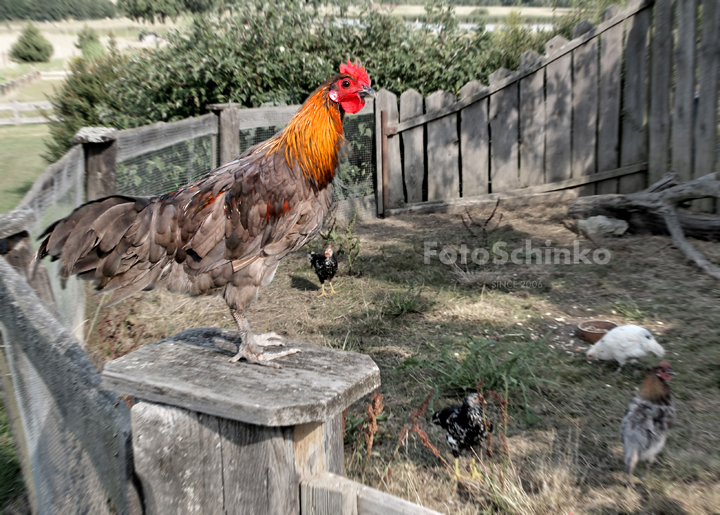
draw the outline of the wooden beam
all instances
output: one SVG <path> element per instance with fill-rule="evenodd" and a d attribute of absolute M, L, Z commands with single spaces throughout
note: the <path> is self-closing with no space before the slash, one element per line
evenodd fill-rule
<path fill-rule="evenodd" d="M 562 201 L 562 198 L 547 198 L 550 200 L 542 200 L 544 195 L 567 192 L 572 192 L 574 188 L 599 181 L 613 179 L 647 170 L 647 163 L 641 163 L 592 175 L 574 178 L 564 181 L 519 189 L 503 192 L 464 198 L 458 201 L 428 202 L 416 203 L 400 209 L 388 210 L 387 217 L 408 212 L 428 212 L 441 210 L 455 206 L 456 207 L 470 206 L 482 202 L 493 202 L 506 199 L 518 199 L 536 197 L 541 198 L 541 203 Z"/>
<path fill-rule="evenodd" d="M 287 426 L 328 420 L 340 413 L 350 404 L 378 387 L 380 383 L 379 369 L 368 356 L 350 352 L 344 352 L 299 342 L 284 342 L 288 346 L 299 348 L 303 352 L 278 360 L 282 369 L 230 363 L 226 351 L 233 352 L 237 349 L 237 332 L 214 329 L 189 330 L 157 343 L 143 348 L 106 364 L 103 371 L 103 387 L 149 401 L 167 404 L 220 417 L 263 426 Z M 217 378 L 223 378 L 221 388 Z"/>

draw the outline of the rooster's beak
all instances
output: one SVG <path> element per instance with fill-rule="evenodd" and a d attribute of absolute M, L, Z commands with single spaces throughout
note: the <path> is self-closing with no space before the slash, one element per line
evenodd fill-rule
<path fill-rule="evenodd" d="M 361 90 L 358 93 L 362 96 L 370 96 L 374 98 L 378 95 L 376 93 L 371 87 L 367 86 L 363 86 Z"/>

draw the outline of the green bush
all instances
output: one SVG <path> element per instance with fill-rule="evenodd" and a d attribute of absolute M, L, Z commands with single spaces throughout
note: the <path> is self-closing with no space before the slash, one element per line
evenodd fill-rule
<path fill-rule="evenodd" d="M 41 62 L 49 62 L 54 50 L 51 44 L 40 32 L 34 24 L 28 23 L 21 34 L 16 43 L 12 45 L 10 52 L 10 57 L 13 61 L 34 63 Z"/>
<path fill-rule="evenodd" d="M 105 49 L 101 42 L 97 33 L 94 29 L 85 25 L 78 34 L 78 40 L 75 44 L 76 48 L 81 50 L 83 58 L 89 61 L 93 61 L 106 55 Z"/>
<path fill-rule="evenodd" d="M 167 46 L 143 51 L 129 58 L 109 57 L 75 72 L 93 74 L 102 69 L 103 80 L 89 92 L 85 87 L 96 82 L 94 77 L 78 77 L 64 84 L 53 100 L 56 114 L 61 120 L 55 128 L 52 158 L 59 158 L 68 143 L 67 134 L 80 122 L 85 125 L 100 124 L 121 129 L 162 121 L 168 122 L 207 113 L 207 104 L 233 102 L 249 107 L 300 103 L 325 79 L 337 72 L 340 63 L 354 57 L 365 63 L 375 87 L 388 89 L 398 94 L 412 87 L 425 96 L 440 89 L 456 94 L 470 80 L 486 81 L 489 74 L 501 66 L 511 67 L 525 48 L 518 46 L 506 53 L 494 43 L 494 37 L 480 26 L 474 31 L 460 30 L 451 5 L 433 0 L 426 6 L 425 27 L 417 30 L 407 26 L 403 21 L 386 13 L 366 7 L 357 15 L 357 24 L 347 24 L 318 4 L 283 0 L 250 0 L 241 8 L 228 7 L 222 13 L 195 18 L 185 30 L 167 33 Z M 87 107 L 88 119 L 81 119 L 72 109 L 75 102 Z"/>

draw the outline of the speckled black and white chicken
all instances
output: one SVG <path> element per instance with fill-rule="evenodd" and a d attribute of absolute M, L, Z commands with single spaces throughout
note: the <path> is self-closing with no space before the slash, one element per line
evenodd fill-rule
<path fill-rule="evenodd" d="M 455 473 L 459 478 L 458 459 L 463 451 L 477 445 L 481 445 L 483 440 L 487 439 L 487 433 L 492 432 L 493 428 L 492 422 L 485 418 L 480 397 L 476 392 L 467 396 L 462 404 L 447 407 L 433 414 L 432 422 L 446 430 L 446 439 L 455 458 Z M 476 471 L 473 460 L 472 474 L 476 477 Z"/>
<path fill-rule="evenodd" d="M 667 382 L 675 374 L 668 362 L 662 361 L 659 365 L 650 370 L 646 376 L 636 395 L 630 403 L 626 414 L 621 423 L 620 435 L 623 443 L 625 468 L 628 475 L 629 484 L 632 484 L 634 470 L 639 461 L 645 461 L 652 463 L 665 445 L 668 430 L 674 422 L 675 416 L 675 406 L 671 391 Z"/>
<path fill-rule="evenodd" d="M 328 245 L 325 250 L 324 254 L 316 253 L 309 253 L 307 255 L 311 265 L 314 269 L 321 283 L 321 296 L 327 295 L 324 288 L 324 282 L 328 281 L 330 285 L 330 293 L 332 294 L 336 293 L 332 284 L 332 280 L 337 272 L 338 268 L 338 263 L 333 251 L 331 245 Z"/>

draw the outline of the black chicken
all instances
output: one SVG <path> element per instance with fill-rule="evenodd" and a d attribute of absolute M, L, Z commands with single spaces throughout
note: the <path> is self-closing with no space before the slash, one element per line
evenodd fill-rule
<path fill-rule="evenodd" d="M 311 265 L 314 269 L 321 283 L 321 296 L 327 295 L 324 289 L 324 282 L 328 281 L 330 285 L 330 293 L 332 294 L 336 293 L 332 284 L 332 280 L 337 272 L 338 268 L 338 263 L 333 251 L 331 245 L 328 245 L 323 254 L 317 253 L 309 253 L 307 255 Z"/>
<path fill-rule="evenodd" d="M 458 470 L 458 459 L 464 449 L 468 449 L 481 443 L 493 429 L 493 425 L 491 421 L 485 418 L 480 398 L 476 392 L 467 396 L 463 404 L 447 407 L 433 414 L 432 422 L 446 430 L 446 438 L 455 459 L 455 472 L 457 476 L 461 477 Z M 472 475 L 478 477 L 473 460 Z"/>
<path fill-rule="evenodd" d="M 674 372 L 668 362 L 663 361 L 648 372 L 637 394 L 630 403 L 626 414 L 621 423 L 620 435 L 623 442 L 625 469 L 628 475 L 629 484 L 632 484 L 634 469 L 639 461 L 646 461 L 652 463 L 663 448 L 666 440 L 668 430 L 674 422 L 675 414 L 674 402 L 670 388 L 666 381 L 670 380 Z"/>

